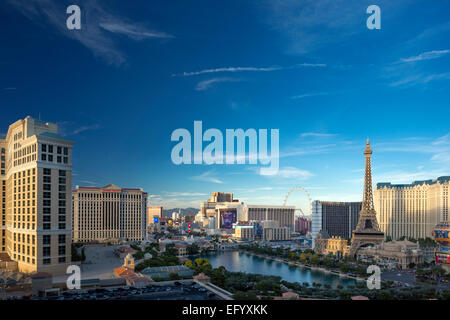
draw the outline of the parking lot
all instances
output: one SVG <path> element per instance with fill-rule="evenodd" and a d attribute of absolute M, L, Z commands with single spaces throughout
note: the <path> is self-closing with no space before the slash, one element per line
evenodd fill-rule
<path fill-rule="evenodd" d="M 419 284 L 416 280 L 416 278 L 415 273 L 411 270 L 396 270 L 394 271 L 383 271 L 381 275 L 382 281 L 390 281 L 399 282 L 408 287 L 414 286 Z M 442 281 L 438 284 L 437 288 L 441 290 L 450 290 L 450 283 L 448 282 Z"/>
<path fill-rule="evenodd" d="M 128 287 L 106 288 L 101 288 L 86 290 L 79 290 L 65 291 L 59 296 L 43 298 L 37 297 L 32 297 L 27 299 L 34 300 L 221 300 L 215 294 L 208 291 L 206 289 L 195 283 L 182 283 L 177 281 L 169 285 L 162 285 L 154 284 L 141 288 Z M 12 298 L 9 300 L 20 300 L 24 298 Z"/>

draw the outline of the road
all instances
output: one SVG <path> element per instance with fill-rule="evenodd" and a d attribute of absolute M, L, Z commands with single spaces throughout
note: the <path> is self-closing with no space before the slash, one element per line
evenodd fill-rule
<path fill-rule="evenodd" d="M 409 286 L 414 286 L 419 284 L 421 284 L 416 282 L 415 274 L 407 271 L 402 270 L 399 270 L 395 271 L 383 271 L 381 274 L 382 281 L 395 281 L 407 284 Z M 450 290 L 450 283 L 442 282 L 437 286 L 439 290 Z"/>
<path fill-rule="evenodd" d="M 220 300 L 216 296 L 211 298 L 207 296 L 207 293 L 198 292 L 196 291 L 188 292 L 180 290 L 171 290 L 173 291 L 157 292 L 147 293 L 140 295 L 128 296 L 121 299 L 128 300 Z"/>
<path fill-rule="evenodd" d="M 408 285 L 412 286 L 416 285 L 415 273 L 410 273 L 406 271 L 396 270 L 398 271 L 382 271 L 381 273 L 381 277 L 382 281 L 396 281 L 400 282 L 405 283 Z"/>

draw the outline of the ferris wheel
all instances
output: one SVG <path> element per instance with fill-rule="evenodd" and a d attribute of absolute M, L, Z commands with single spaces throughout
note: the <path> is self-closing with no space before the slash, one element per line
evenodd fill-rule
<path fill-rule="evenodd" d="M 312 199 L 310 195 L 306 189 L 302 187 L 298 186 L 294 187 L 287 193 L 287 194 L 284 200 L 283 205 L 284 206 L 286 206 L 289 196 L 295 191 L 302 191 L 306 196 L 309 202 L 310 212 L 311 214 L 312 212 Z M 306 214 L 299 208 L 295 210 L 297 210 L 299 211 L 301 216 L 305 216 Z"/>

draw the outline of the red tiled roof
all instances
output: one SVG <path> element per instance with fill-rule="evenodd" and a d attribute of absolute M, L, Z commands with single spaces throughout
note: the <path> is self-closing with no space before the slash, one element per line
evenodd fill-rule
<path fill-rule="evenodd" d="M 135 272 L 123 266 L 117 268 L 115 268 L 114 271 L 115 274 L 120 277 L 124 277 L 129 276 L 135 274 Z"/>
<path fill-rule="evenodd" d="M 369 300 L 369 298 L 365 296 L 353 296 L 352 295 L 351 300 Z"/>
<path fill-rule="evenodd" d="M 137 274 L 133 271 L 123 266 L 114 269 L 114 273 L 118 276 L 127 280 L 130 282 L 134 283 L 136 281 L 146 281 L 153 282 L 153 279 L 147 276 L 143 275 L 139 275 Z"/>

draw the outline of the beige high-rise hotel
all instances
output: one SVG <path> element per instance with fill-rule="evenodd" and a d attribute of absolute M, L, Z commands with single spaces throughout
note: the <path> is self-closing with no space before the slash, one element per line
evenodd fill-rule
<path fill-rule="evenodd" d="M 285 227 L 289 228 L 290 232 L 293 232 L 295 227 L 294 222 L 295 210 L 295 206 L 277 206 L 269 205 L 271 206 L 261 205 L 245 205 L 243 209 L 243 213 L 242 218 L 243 221 L 256 221 L 273 220 L 277 221 L 280 227 Z"/>
<path fill-rule="evenodd" d="M 111 184 L 101 188 L 95 187 L 81 187 L 77 186 L 72 192 L 73 200 L 73 242 L 117 242 L 123 240 L 140 241 L 144 240 L 146 232 L 146 215 L 148 194 L 141 189 L 133 189 L 121 188 Z"/>
<path fill-rule="evenodd" d="M 432 180 L 416 181 L 411 184 L 398 185 L 394 185 L 390 183 L 378 183 L 374 192 L 374 204 L 380 228 L 386 235 L 391 237 L 395 240 L 404 236 L 416 239 L 421 238 L 432 237 L 431 233 L 436 225 L 442 221 L 449 221 L 449 210 L 450 202 L 449 195 L 450 175 Z"/>
<path fill-rule="evenodd" d="M 155 223 L 154 222 L 154 218 L 162 218 L 163 216 L 163 207 L 161 206 L 151 206 L 147 207 L 147 225 Z"/>
<path fill-rule="evenodd" d="M 0 182 L 2 193 L 0 199 L 1 212 L 0 241 L 0 252 L 8 255 L 10 259 L 17 262 L 18 271 L 26 273 L 40 272 L 42 271 L 57 274 L 65 273 L 68 265 L 71 261 L 71 191 L 72 152 L 73 142 L 67 140 L 58 135 L 58 125 L 27 117 L 10 125 L 6 137 L 0 138 L 1 161 Z"/>

